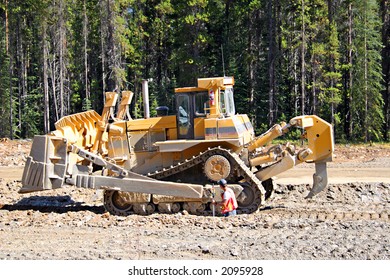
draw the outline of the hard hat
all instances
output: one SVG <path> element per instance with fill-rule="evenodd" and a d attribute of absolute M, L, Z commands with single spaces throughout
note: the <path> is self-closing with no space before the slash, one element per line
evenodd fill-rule
<path fill-rule="evenodd" d="M 220 185 L 225 185 L 223 186 L 227 185 L 227 181 L 224 179 L 222 179 L 218 181 L 219 186 Z"/>

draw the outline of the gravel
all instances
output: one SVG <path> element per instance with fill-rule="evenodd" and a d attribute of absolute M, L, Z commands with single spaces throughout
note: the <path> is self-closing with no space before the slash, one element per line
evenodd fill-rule
<path fill-rule="evenodd" d="M 367 260 L 390 259 L 389 228 L 390 202 L 389 185 L 377 183 L 371 184 L 330 185 L 327 190 L 310 200 L 305 200 L 303 194 L 308 191 L 306 185 L 293 186 L 281 185 L 271 202 L 257 213 L 226 218 L 189 215 L 185 213 L 171 214 L 155 214 L 148 216 L 133 215 L 125 217 L 114 216 L 105 211 L 98 193 L 90 190 L 79 189 L 72 187 L 35 194 L 17 194 L 20 182 L 1 179 L 0 183 L 2 190 L 0 201 L 0 239 L 2 243 L 0 259 L 26 260 L 37 259 L 74 260 L 93 259 L 222 259 L 322 260 L 339 259 Z"/>
<path fill-rule="evenodd" d="M 2 178 L 0 178 L 0 260 L 108 260 L 112 259 L 131 260 L 180 260 L 214 260 L 218 259 L 243 260 L 390 260 L 390 184 L 384 182 L 333 184 L 312 199 L 304 199 L 310 186 L 306 184 L 280 184 L 271 201 L 257 213 L 226 218 L 220 217 L 190 215 L 185 212 L 174 214 L 162 214 L 156 213 L 149 216 L 132 215 L 125 217 L 110 215 L 104 208 L 102 202 L 102 192 L 72 187 L 29 194 L 18 194 L 21 184 L 14 172 L 23 165 L 31 141 L 20 142 L 0 143 L 0 149 L 5 155 L 0 162 Z M 358 168 L 362 166 L 372 168 L 390 166 L 389 149 L 347 147 L 336 153 L 338 161 L 332 163 L 336 168 L 351 167 Z M 372 155 L 372 151 L 376 155 L 374 161 Z"/>

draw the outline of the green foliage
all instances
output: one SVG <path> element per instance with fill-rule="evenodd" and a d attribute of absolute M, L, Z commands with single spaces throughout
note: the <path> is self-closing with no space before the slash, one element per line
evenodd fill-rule
<path fill-rule="evenodd" d="M 43 129 L 43 123 L 40 121 L 43 117 L 43 105 L 40 101 L 42 100 L 42 94 L 38 87 L 38 89 L 32 91 L 26 98 L 25 103 L 30 105 L 25 107 L 22 122 L 23 122 L 24 130 L 23 137 L 31 138 L 35 135 L 40 134 Z"/>
<path fill-rule="evenodd" d="M 1 116 L 3 116 L 0 120 L 0 138 L 6 137 L 10 137 L 10 125 L 9 120 L 10 110 L 10 85 L 9 64 L 10 62 L 5 49 L 4 40 L 1 40 L 0 43 L 0 101 L 2 105 L 0 107 L 0 112 Z M 4 31 L 0 28 L 0 34 Z"/>
<path fill-rule="evenodd" d="M 356 62 L 354 69 L 355 76 L 354 87 L 352 91 L 354 103 L 352 105 L 355 110 L 354 119 L 359 126 L 354 131 L 355 137 L 366 142 L 371 141 L 377 141 L 382 139 L 383 109 L 383 99 L 381 93 L 383 86 L 381 58 L 380 53 L 382 47 L 380 33 L 381 24 L 377 16 L 378 12 L 378 5 L 376 0 L 365 0 L 356 2 L 354 13 L 355 14 L 356 36 L 354 43 L 356 54 Z"/>
<path fill-rule="evenodd" d="M 84 111 L 88 111 L 92 109 L 92 104 L 90 100 L 90 99 L 85 98 L 84 100 L 83 98 L 82 106 L 82 110 Z"/>
<path fill-rule="evenodd" d="M 257 134 L 266 131 L 272 122 L 289 119 L 301 113 L 303 107 L 305 114 L 317 114 L 332 123 L 339 139 L 381 140 L 388 131 L 383 131 L 382 127 L 390 127 L 383 108 L 389 107 L 389 100 L 382 98 L 383 83 L 382 66 L 388 64 L 381 54 L 383 44 L 388 45 L 380 36 L 382 20 L 377 0 L 337 1 L 313 0 L 270 0 L 231 1 L 215 0 L 66 0 L 52 1 L 17 0 L 8 2 L 9 33 L 6 37 L 4 5 L 0 5 L 0 96 L 2 119 L 0 123 L 0 136 L 28 137 L 43 130 L 44 85 L 46 81 L 49 95 L 50 123 L 54 123 L 61 114 L 61 105 L 65 114 L 92 109 L 101 112 L 103 103 L 103 91 L 131 89 L 135 94 L 131 107 L 133 117 L 143 117 L 141 80 L 154 78 L 149 84 L 151 115 L 155 115 L 155 106 L 164 105 L 174 109 L 173 88 L 196 85 L 196 78 L 227 75 L 235 77 L 235 101 L 238 113 L 247 113 L 254 123 Z M 352 44 L 349 44 L 349 18 L 352 18 Z M 43 67 L 44 60 L 48 67 L 45 74 Z M 7 37 L 9 44 L 8 54 L 5 43 Z M 352 2 L 352 17 L 348 14 Z M 352 47 L 352 61 L 348 58 Z M 350 124 L 352 133 L 346 132 Z M 298 132 L 291 137 L 300 138 Z"/>

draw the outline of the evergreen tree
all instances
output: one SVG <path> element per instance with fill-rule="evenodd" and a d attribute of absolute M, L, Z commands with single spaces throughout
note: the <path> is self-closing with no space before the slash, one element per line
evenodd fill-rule
<path fill-rule="evenodd" d="M 356 50 L 355 64 L 353 65 L 354 71 L 354 89 L 353 87 L 354 101 L 353 105 L 355 114 L 352 116 L 355 120 L 356 124 L 354 131 L 354 135 L 355 139 L 361 139 L 365 141 L 373 141 L 381 139 L 382 135 L 383 117 L 383 101 L 381 93 L 382 87 L 382 73 L 380 52 L 382 48 L 380 33 L 381 27 L 378 15 L 378 3 L 374 0 L 356 1 L 355 11 L 355 26 L 356 36 L 354 43 Z"/>
<path fill-rule="evenodd" d="M 341 101 L 341 65 L 340 58 L 338 34 L 335 22 L 333 20 L 329 25 L 329 27 L 326 48 L 326 53 L 327 59 L 325 67 L 326 67 L 324 75 L 325 84 L 324 85 L 323 96 L 321 104 L 321 109 L 320 111 L 323 116 L 330 116 L 328 118 L 333 126 L 337 126 L 340 122 L 340 117 L 338 111 L 338 106 Z"/>
<path fill-rule="evenodd" d="M 176 54 L 173 59 L 175 70 L 174 74 L 177 79 L 177 83 L 184 85 L 195 84 L 198 77 L 204 76 L 209 74 L 209 69 L 207 63 L 207 54 L 206 52 L 209 40 L 213 39 L 207 34 L 207 25 L 210 15 L 207 11 L 207 7 L 208 1 L 202 0 L 176 0 L 171 2 L 176 8 L 173 30 L 174 30 L 176 39 L 172 47 L 176 50 Z"/>
<path fill-rule="evenodd" d="M 383 23 L 382 32 L 382 40 L 383 44 L 382 57 L 382 65 L 384 80 L 383 96 L 384 102 L 384 115 L 385 119 L 384 124 L 384 139 L 389 142 L 390 138 L 390 1 L 386 0 L 380 0 L 381 4 L 380 8 L 382 15 L 382 25 Z"/>
<path fill-rule="evenodd" d="M 1 116 L 3 116 L 0 120 L 0 137 L 13 137 L 11 130 L 9 119 L 7 116 L 10 116 L 10 91 L 10 62 L 7 46 L 8 43 L 6 39 L 6 17 L 5 19 L 6 7 L 2 5 L 0 7 L 0 20 L 1 18 L 0 27 L 0 89 L 0 101 L 2 105 L 0 108 L 0 112 Z"/>
<path fill-rule="evenodd" d="M 62 116 L 82 110 L 94 109 L 100 112 L 104 103 L 104 92 L 115 90 L 119 93 L 125 88 L 135 93 L 131 107 L 134 117 L 142 117 L 141 83 L 143 79 L 153 79 L 149 84 L 150 104 L 174 107 L 173 88 L 195 84 L 198 77 L 229 75 L 235 77 L 235 101 L 239 112 L 248 114 L 258 133 L 280 119 L 286 120 L 300 114 L 317 114 L 334 124 L 337 139 L 381 140 L 389 138 L 389 29 L 389 5 L 387 0 L 263 0 L 234 1 L 230 0 L 61 0 L 55 1 L 13 0 L 0 0 L 0 89 L 1 113 L 5 116 L 0 123 L 0 136 L 25 138 L 52 129 L 55 122 Z"/>

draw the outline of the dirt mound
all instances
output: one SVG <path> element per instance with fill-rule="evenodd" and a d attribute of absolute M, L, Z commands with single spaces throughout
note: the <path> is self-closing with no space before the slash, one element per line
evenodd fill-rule
<path fill-rule="evenodd" d="M 339 144 L 335 146 L 334 158 L 333 161 L 336 162 L 365 162 L 374 161 L 378 158 L 390 158 L 390 144 L 367 144 L 353 145 L 349 144 L 345 145 L 343 144 Z"/>
<path fill-rule="evenodd" d="M 0 158 L 0 166 L 23 166 L 25 162 L 28 155 L 29 155 L 32 143 L 32 140 L 10 140 L 7 138 L 2 138 L 0 142 L 0 154 L 2 155 Z"/>

